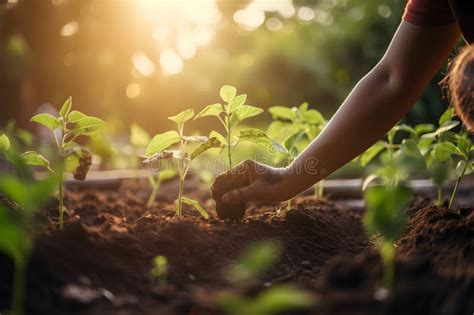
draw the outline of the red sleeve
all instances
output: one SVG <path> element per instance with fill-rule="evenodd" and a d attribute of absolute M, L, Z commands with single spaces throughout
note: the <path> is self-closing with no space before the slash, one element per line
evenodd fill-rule
<path fill-rule="evenodd" d="M 456 21 L 454 16 L 451 10 L 448 0 L 408 0 L 403 17 L 403 21 L 404 20 L 416 25 L 437 26 L 450 24 Z"/>

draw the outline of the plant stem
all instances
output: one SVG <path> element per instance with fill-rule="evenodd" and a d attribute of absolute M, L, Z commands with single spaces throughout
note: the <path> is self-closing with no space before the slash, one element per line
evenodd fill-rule
<path fill-rule="evenodd" d="M 184 176 L 181 176 L 180 174 L 180 179 L 178 195 L 178 202 L 177 215 L 179 219 L 182 215 L 182 198 L 183 192 L 184 180 Z"/>
<path fill-rule="evenodd" d="M 452 193 L 448 207 L 449 210 L 453 204 L 455 198 L 456 192 L 457 194 L 458 187 L 463 176 L 464 176 L 466 169 L 466 167 L 465 166 L 461 174 L 461 175 L 458 176 L 456 180 L 455 186 Z"/>
<path fill-rule="evenodd" d="M 388 289 L 393 287 L 395 278 L 395 248 L 393 244 L 388 242 L 384 241 L 382 245 L 381 252 L 382 259 L 384 267 L 383 282 L 384 287 Z"/>
<path fill-rule="evenodd" d="M 438 186 L 437 193 L 437 203 L 438 207 L 441 207 L 442 205 L 442 186 Z"/>
<path fill-rule="evenodd" d="M 228 146 L 227 146 L 229 166 L 229 170 L 232 169 L 233 165 L 232 164 L 232 157 L 231 140 L 231 130 L 230 125 L 228 125 L 227 132 L 227 138 Z M 228 124 L 229 124 L 230 120 L 229 117 L 227 120 Z"/>
<path fill-rule="evenodd" d="M 324 185 L 322 180 L 320 181 L 316 184 L 315 185 L 314 189 L 315 195 L 319 197 L 323 197 Z"/>
<path fill-rule="evenodd" d="M 287 208 L 290 209 L 292 205 L 292 199 L 290 199 L 289 201 L 288 199 Z"/>
<path fill-rule="evenodd" d="M 159 188 L 161 183 L 159 179 L 157 179 L 157 181 L 155 185 L 152 185 L 152 192 L 147 203 L 147 207 L 150 208 L 152 205 L 155 199 Z"/>
<path fill-rule="evenodd" d="M 63 230 L 64 226 L 64 196 L 63 177 L 63 173 L 61 170 L 59 177 L 59 220 L 60 229 Z"/>
<path fill-rule="evenodd" d="M 15 265 L 14 278 L 13 288 L 12 295 L 13 293 L 12 300 L 12 310 L 15 315 L 23 315 L 24 311 L 24 298 L 25 290 L 26 282 L 25 284 L 26 278 L 26 262 L 20 262 L 16 261 Z"/>

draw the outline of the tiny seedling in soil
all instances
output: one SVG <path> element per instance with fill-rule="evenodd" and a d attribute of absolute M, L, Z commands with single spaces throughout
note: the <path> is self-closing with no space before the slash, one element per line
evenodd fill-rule
<path fill-rule="evenodd" d="M 250 297 L 240 293 L 235 293 L 231 291 L 224 292 L 219 295 L 217 300 L 217 304 L 226 314 L 231 315 L 252 314 L 267 315 L 280 314 L 284 312 L 306 309 L 313 305 L 314 299 L 310 294 L 294 286 L 282 284 L 263 289 L 261 292 Z M 227 271 L 227 279 L 236 286 L 238 291 L 244 291 L 257 282 L 259 277 L 275 264 L 280 256 L 280 248 L 275 242 L 269 241 L 263 241 L 252 245 L 243 253 L 237 264 L 230 266 Z"/>
<path fill-rule="evenodd" d="M 33 243 L 33 236 L 31 228 L 33 213 L 48 200 L 56 185 L 57 179 L 53 177 L 49 177 L 40 182 L 33 181 L 24 179 L 25 176 L 19 177 L 10 175 L 0 177 L 0 192 L 15 204 L 4 200 L 0 200 L 0 251 L 11 258 L 14 264 L 14 269 L 12 289 L 12 299 L 11 308 L 12 314 L 21 315 L 24 313 L 24 304 L 26 281 L 26 272 L 32 249 Z M 24 174 L 27 169 L 25 163 L 19 154 L 11 150 L 9 145 L 10 143 L 6 135 L 0 136 L 0 152 L 6 155 L 8 160 L 12 163 L 15 168 L 17 174 Z M 31 178 L 30 174 L 27 178 Z"/>
<path fill-rule="evenodd" d="M 208 219 L 208 214 L 198 201 L 187 197 L 183 196 L 184 182 L 190 168 L 191 162 L 199 155 L 212 148 L 218 148 L 221 144 L 217 137 L 191 136 L 184 135 L 184 127 L 185 123 L 194 117 L 194 110 L 188 109 L 176 115 L 168 118 L 177 125 L 177 131 L 170 131 L 154 136 L 147 147 L 145 155 L 147 157 L 144 163 L 152 165 L 156 162 L 161 164 L 164 161 L 172 161 L 176 166 L 179 179 L 178 204 L 176 213 L 178 217 L 182 217 L 182 204 L 184 203 L 193 207 L 205 218 Z M 187 148 L 189 143 L 199 143 L 189 154 Z M 179 144 L 179 150 L 168 150 L 173 144 Z"/>
<path fill-rule="evenodd" d="M 57 146 L 58 155 L 60 159 L 58 175 L 59 179 L 59 223 L 60 229 L 63 229 L 64 221 L 64 190 L 63 186 L 64 176 L 64 171 L 73 173 L 75 179 L 84 180 L 91 165 L 91 155 L 88 150 L 76 143 L 75 139 L 80 136 L 94 137 L 100 131 L 105 122 L 97 117 L 88 116 L 79 111 L 75 110 L 71 111 L 73 98 L 69 97 L 62 106 L 57 117 L 44 113 L 39 114 L 32 117 L 31 121 L 41 124 L 51 130 Z M 50 161 L 36 151 L 28 151 L 22 155 L 27 164 L 45 167 L 49 172 L 54 173 L 50 165 Z"/>
<path fill-rule="evenodd" d="M 133 166 L 135 170 L 138 168 L 138 157 L 142 155 L 150 142 L 151 138 L 146 130 L 145 130 L 140 126 L 135 123 L 130 126 L 130 142 L 134 149 L 135 156 L 133 158 Z M 147 207 L 149 208 L 152 206 L 162 182 L 169 180 L 177 176 L 176 171 L 171 169 L 165 169 L 158 172 L 157 171 L 155 177 L 152 173 L 148 175 L 148 180 L 152 189 L 150 196 L 147 203 Z"/>
<path fill-rule="evenodd" d="M 326 124 L 326 120 L 320 112 L 314 109 L 308 109 L 308 103 L 303 103 L 297 107 L 273 106 L 268 109 L 271 114 L 274 121 L 269 126 L 267 130 L 267 135 L 280 143 L 281 150 L 275 154 L 275 163 L 281 166 L 288 166 L 309 144 L 312 140 L 318 136 Z M 315 186 L 315 194 L 321 198 L 323 194 L 323 181 L 319 181 Z M 288 200 L 288 207 L 291 207 L 291 200 Z"/>
<path fill-rule="evenodd" d="M 161 292 L 162 291 L 166 288 L 167 277 L 168 271 L 168 261 L 166 257 L 161 255 L 159 255 L 153 258 L 153 265 L 151 270 L 150 273 L 154 278 L 156 281 L 156 287 L 157 291 Z"/>

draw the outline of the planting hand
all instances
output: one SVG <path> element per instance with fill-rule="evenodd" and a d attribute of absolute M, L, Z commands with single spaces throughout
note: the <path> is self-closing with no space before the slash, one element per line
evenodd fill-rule
<path fill-rule="evenodd" d="M 290 199 L 293 195 L 286 187 L 285 177 L 287 168 L 276 168 L 262 164 L 252 160 L 246 160 L 227 172 L 218 176 L 215 181 L 211 189 L 213 193 L 221 190 L 231 182 L 237 182 L 236 187 L 241 186 L 241 188 L 236 189 L 226 192 L 222 197 L 222 201 L 227 204 L 235 204 L 253 201 L 284 201 Z M 242 184 L 238 185 L 240 181 Z"/>

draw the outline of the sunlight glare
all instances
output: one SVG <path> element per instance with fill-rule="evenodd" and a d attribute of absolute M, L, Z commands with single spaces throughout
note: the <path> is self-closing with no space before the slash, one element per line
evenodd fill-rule
<path fill-rule="evenodd" d="M 177 74 L 181 72 L 183 68 L 183 61 L 179 55 L 173 50 L 172 49 L 168 49 L 160 53 L 160 64 L 162 72 L 165 75 L 173 75 Z"/>
<path fill-rule="evenodd" d="M 146 77 L 150 76 L 154 73 L 155 69 L 155 65 L 154 64 L 147 56 L 144 51 L 138 51 L 133 54 L 132 58 L 132 62 L 136 70 L 138 70 L 142 75 Z"/>

